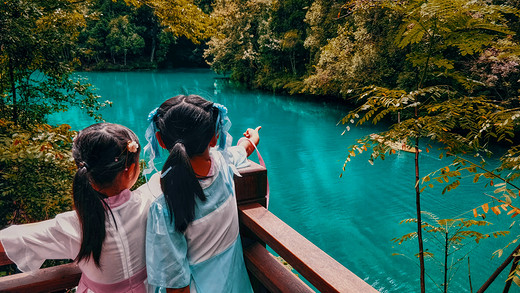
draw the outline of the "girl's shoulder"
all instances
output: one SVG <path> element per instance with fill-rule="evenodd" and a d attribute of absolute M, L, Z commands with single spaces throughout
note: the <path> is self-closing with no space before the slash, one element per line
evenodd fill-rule
<path fill-rule="evenodd" d="M 218 148 L 214 147 L 215 148 L 210 148 L 210 156 L 213 162 L 215 162 L 219 163 L 224 160 L 223 154 L 221 152 Z"/>

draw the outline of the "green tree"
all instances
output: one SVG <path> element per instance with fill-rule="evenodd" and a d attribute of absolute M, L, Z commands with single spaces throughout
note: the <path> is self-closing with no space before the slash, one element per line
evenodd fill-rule
<path fill-rule="evenodd" d="M 496 141 L 512 143 L 513 129 L 519 125 L 516 118 L 519 114 L 518 109 L 509 109 L 486 96 L 480 95 L 471 95 L 475 82 L 464 72 L 463 59 L 478 55 L 490 48 L 498 48 L 503 51 L 508 49 L 501 47 L 501 40 L 508 38 L 512 31 L 508 29 L 505 15 L 517 13 L 512 7 L 501 5 L 494 5 L 481 1 L 470 2 L 457 0 L 435 0 L 423 1 L 412 0 L 397 4 L 391 0 L 383 4 L 402 17 L 403 23 L 396 39 L 397 46 L 408 51 L 407 60 L 416 78 L 415 89 L 391 89 L 375 86 L 365 90 L 360 97 L 361 106 L 345 116 L 342 122 L 362 124 L 369 121 L 377 123 L 390 114 L 404 113 L 407 118 L 402 121 L 392 123 L 389 130 L 381 134 L 377 140 L 366 137 L 350 148 L 345 165 L 357 151 L 362 152 L 373 146 L 370 160 L 384 158 L 385 154 L 395 152 L 391 146 L 393 141 L 411 143 L 415 148 L 415 198 L 417 218 L 417 234 L 419 251 L 421 291 L 425 292 L 424 248 L 422 239 L 421 194 L 420 178 L 419 165 L 419 143 L 426 139 L 440 143 L 443 147 L 444 153 L 449 155 L 464 154 L 484 154 L 489 152 L 487 145 Z M 459 183 L 458 179 L 450 183 L 449 178 L 461 176 L 461 170 L 444 171 L 443 177 L 448 184 L 445 190 L 455 189 Z M 512 158 L 518 158 L 520 154 L 518 147 L 512 147 L 502 159 L 503 163 L 510 162 Z M 475 163 L 464 167 L 470 172 L 476 170 Z M 455 156 L 455 160 L 461 166 L 465 163 Z M 518 165 L 510 170 L 518 170 Z"/>
<path fill-rule="evenodd" d="M 293 0 L 285 0 L 283 1 L 276 1 L 273 7 L 272 18 L 272 22 L 271 26 L 274 34 L 281 40 L 282 51 L 275 51 L 271 52 L 271 60 L 266 60 L 266 65 L 273 68 L 282 67 L 284 71 L 291 73 L 295 78 L 297 74 L 302 74 L 306 69 L 307 61 L 309 57 L 309 52 L 304 46 L 304 41 L 306 37 L 306 25 L 304 21 L 306 13 L 311 1 Z M 289 64 L 286 63 L 289 58 Z"/>
<path fill-rule="evenodd" d="M 293 75 L 297 75 L 296 62 L 297 61 L 296 56 L 297 51 L 296 48 L 297 46 L 302 44 L 300 36 L 298 31 L 296 30 L 290 30 L 284 34 L 282 41 L 282 50 L 287 52 L 289 54 L 289 58 Z"/>
<path fill-rule="evenodd" d="M 272 37 L 267 26 L 272 8 L 270 1 L 258 0 L 241 1 L 239 0 L 216 0 L 215 6 L 212 16 L 217 21 L 216 33 L 208 42 L 208 49 L 203 54 L 214 71 L 221 73 L 231 72 L 231 77 L 236 80 L 249 84 L 253 82 L 256 72 L 262 69 L 262 64 L 259 59 L 261 47 L 271 46 L 279 49 L 279 40 L 270 38 Z M 259 42 L 259 36 L 263 36 L 264 40 Z"/>
<path fill-rule="evenodd" d="M 79 29 L 84 26 L 86 16 L 81 12 L 88 1 L 59 0 L 55 1 L 39 0 L 17 0 L 0 2 L 0 116 L 25 125 L 40 121 L 44 121 L 47 114 L 58 111 L 63 111 L 72 106 L 79 106 L 85 109 L 91 116 L 96 116 L 96 111 L 103 105 L 97 101 L 98 97 L 91 92 L 88 84 L 80 80 L 73 80 L 70 75 L 77 60 L 75 43 L 79 33 Z"/>
<path fill-rule="evenodd" d="M 397 85 L 397 78 L 404 65 L 404 57 L 405 53 L 393 43 L 401 20 L 399 15 L 385 6 L 377 5 L 375 1 L 349 1 L 335 11 L 337 15 L 326 14 L 326 10 L 315 2 L 308 13 L 306 20 L 309 24 L 309 36 L 305 41 L 306 46 L 312 51 L 315 57 L 314 69 L 305 80 L 304 92 L 315 94 L 334 95 L 342 97 L 350 97 L 358 93 L 361 88 L 373 84 L 393 88 Z M 324 39 L 325 29 L 321 26 L 320 19 L 333 17 L 338 21 L 344 22 L 337 25 L 335 36 Z"/>
<path fill-rule="evenodd" d="M 197 44 L 202 40 L 209 38 L 213 32 L 213 21 L 209 15 L 204 12 L 201 8 L 196 5 L 195 1 L 191 0 L 175 0 L 171 1 L 157 0 L 125 0 L 126 3 L 131 4 L 137 7 L 144 5 L 151 7 L 163 26 L 176 38 L 183 36 Z M 204 5 L 204 1 L 197 1 Z"/>
<path fill-rule="evenodd" d="M 304 21 L 307 25 L 306 29 L 307 31 L 306 38 L 303 45 L 310 51 L 310 59 L 311 64 L 316 64 L 316 58 L 319 57 L 319 52 L 323 46 L 327 45 L 327 40 L 336 37 L 337 28 L 341 23 L 340 18 L 345 18 L 345 16 L 341 14 L 343 5 L 347 5 L 342 2 L 340 5 L 337 1 L 331 0 L 314 0 L 307 10 Z"/>
<path fill-rule="evenodd" d="M 107 37 L 106 41 L 113 55 L 118 55 L 122 54 L 124 62 L 123 63 L 125 67 L 127 64 L 127 57 L 128 53 L 135 54 L 139 52 L 143 49 L 145 44 L 143 39 L 137 32 L 137 27 L 129 22 L 129 16 L 119 16 L 119 17 L 112 19 L 109 24 L 110 32 Z M 115 62 L 115 57 L 113 57 L 113 58 Z"/>
<path fill-rule="evenodd" d="M 103 0 L 92 0 L 92 5 L 89 5 L 87 12 L 89 16 L 85 25 L 80 32 L 78 39 L 78 47 L 80 48 L 81 56 L 80 54 L 81 66 L 84 68 L 95 67 L 99 63 L 103 65 L 106 60 L 112 60 L 113 51 L 108 49 L 107 41 L 107 37 L 111 29 L 109 25 L 112 20 L 121 16 L 134 14 L 133 8 L 121 1 Z"/>
<path fill-rule="evenodd" d="M 145 48 L 149 55 L 150 56 L 149 61 L 151 64 L 155 63 L 157 57 L 157 51 L 160 50 L 160 47 L 165 45 L 161 41 L 161 34 L 165 34 L 163 28 L 160 24 L 159 21 L 152 8 L 148 6 L 140 6 L 136 11 L 134 19 L 137 27 L 142 27 L 143 32 L 140 34 L 143 38 L 145 42 Z"/>

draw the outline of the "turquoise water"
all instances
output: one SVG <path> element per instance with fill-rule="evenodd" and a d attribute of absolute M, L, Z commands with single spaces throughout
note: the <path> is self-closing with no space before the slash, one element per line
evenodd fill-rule
<path fill-rule="evenodd" d="M 416 225 L 398 223 L 402 220 L 415 217 L 414 158 L 410 153 L 399 153 L 370 165 L 366 154 L 358 155 L 349 163 L 343 177 L 339 178 L 348 147 L 361 137 L 384 128 L 367 126 L 353 128 L 342 136 L 344 126 L 335 124 L 348 110 L 339 105 L 299 100 L 295 98 L 237 88 L 206 69 L 186 70 L 151 72 L 77 73 L 88 78 L 103 98 L 114 101 L 113 107 L 101 111 L 105 121 L 124 124 L 135 131 L 143 143 L 148 113 L 166 99 L 178 94 L 194 93 L 228 106 L 232 125 L 231 133 L 236 141 L 247 127 L 262 126 L 259 148 L 267 164 L 270 189 L 270 210 L 276 215 L 327 253 L 381 292 L 417 292 L 419 287 L 419 274 L 418 263 L 412 255 L 417 252 L 417 241 L 413 240 L 401 245 L 393 243 L 391 239 L 413 231 Z M 472 217 L 470 211 L 475 207 L 489 201 L 488 195 L 494 192 L 490 189 L 484 189 L 483 184 L 472 184 L 470 178 L 454 191 L 441 196 L 441 188 L 427 189 L 423 194 L 422 209 L 434 213 L 440 217 Z M 512 237 L 497 239 L 485 239 L 472 251 L 470 265 L 473 290 L 477 290 L 506 257 L 491 259 L 491 253 L 507 244 Z M 79 130 L 93 123 L 92 119 L 78 111 L 70 111 L 51 117 L 51 123 L 66 123 Z M 464 258 L 450 282 L 449 292 L 469 292 L 468 263 Z M 438 160 L 438 154 L 434 151 L 421 153 L 421 175 L 429 173 L 450 162 Z M 496 224 L 480 232 L 507 229 L 512 222 L 507 216 L 488 214 L 488 219 Z M 429 261 L 427 269 L 430 276 L 440 286 L 443 274 L 440 267 L 433 261 Z M 502 291 L 504 279 L 502 275 L 488 292 Z M 437 242 L 429 238 L 424 246 L 431 252 L 436 252 Z M 430 292 L 439 292 L 427 276 Z M 472 242 L 462 250 L 466 253 L 475 246 Z M 514 284 L 510 292 L 520 291 Z"/>

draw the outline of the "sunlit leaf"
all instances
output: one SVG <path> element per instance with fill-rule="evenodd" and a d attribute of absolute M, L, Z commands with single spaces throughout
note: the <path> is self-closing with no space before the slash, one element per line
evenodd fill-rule
<path fill-rule="evenodd" d="M 515 275 L 513 278 L 513 283 L 514 281 L 516 285 L 520 287 L 520 278 Z"/>

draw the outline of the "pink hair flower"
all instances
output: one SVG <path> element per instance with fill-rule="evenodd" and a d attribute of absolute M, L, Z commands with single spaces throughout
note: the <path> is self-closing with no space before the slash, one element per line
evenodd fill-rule
<path fill-rule="evenodd" d="M 136 141 L 131 140 L 133 141 L 128 141 L 127 148 L 129 152 L 133 153 L 137 152 L 137 151 L 139 147 L 139 146 Z"/>

